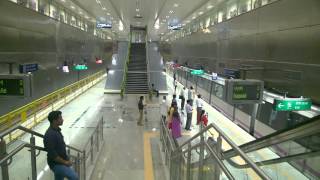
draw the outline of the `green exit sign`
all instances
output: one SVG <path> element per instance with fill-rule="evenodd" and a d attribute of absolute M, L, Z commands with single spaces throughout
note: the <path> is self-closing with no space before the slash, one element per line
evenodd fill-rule
<path fill-rule="evenodd" d="M 24 81 L 21 77 L 21 79 L 11 79 L 7 78 L 9 79 L 0 79 L 0 96 L 24 96 L 25 89 L 24 86 Z"/>
<path fill-rule="evenodd" d="M 75 70 L 86 70 L 89 68 L 85 65 L 79 65 L 79 64 L 75 66 Z"/>
<path fill-rule="evenodd" d="M 312 102 L 310 98 L 286 98 L 284 99 L 274 99 L 274 101 L 273 106 L 274 110 L 279 111 L 299 111 L 310 110 L 311 108 Z"/>
<path fill-rule="evenodd" d="M 203 75 L 204 74 L 204 70 L 191 70 L 191 74 L 194 75 Z"/>

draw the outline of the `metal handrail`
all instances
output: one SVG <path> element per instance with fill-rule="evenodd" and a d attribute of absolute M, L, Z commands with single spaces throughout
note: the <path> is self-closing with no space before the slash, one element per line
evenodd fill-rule
<path fill-rule="evenodd" d="M 176 149 L 182 149 L 182 147 L 186 145 L 203 134 L 211 128 L 215 129 L 232 148 L 246 161 L 249 165 L 261 178 L 265 179 L 269 179 L 269 178 L 254 162 L 238 147 L 223 131 L 218 127 L 214 124 L 210 124 L 201 131 L 185 142 Z"/>
<path fill-rule="evenodd" d="M 2 164 L 6 162 L 13 157 L 13 156 L 26 147 L 28 148 L 32 148 L 43 151 L 46 151 L 45 148 L 37 146 L 32 145 L 28 143 L 23 143 L 21 144 L 8 154 L 0 160 L 0 164 Z"/>
<path fill-rule="evenodd" d="M 277 144 L 283 143 L 284 142 L 301 138 L 313 135 L 319 133 L 320 125 L 320 121 L 319 116 L 316 117 L 312 119 L 314 120 L 310 120 L 302 124 L 298 124 L 297 126 L 277 132 L 271 134 L 259 139 L 247 143 L 240 146 L 238 147 L 244 152 L 250 152 L 254 151 Z M 236 153 L 232 149 L 225 152 L 224 151 L 224 156 L 228 158 L 229 158 L 236 155 Z"/>
<path fill-rule="evenodd" d="M 10 128 L 1 133 L 0 134 L 0 138 L 2 141 L 4 137 L 12 132 L 16 130 L 21 130 L 30 134 L 40 137 L 40 138 L 44 138 L 44 135 L 41 134 L 37 132 L 27 128 L 20 125 L 16 125 L 16 126 Z M 83 153 L 82 151 L 76 148 L 69 145 L 66 145 L 66 147 L 67 147 L 78 152 Z"/>
<path fill-rule="evenodd" d="M 165 133 L 165 135 L 167 138 L 168 140 L 169 138 L 169 142 L 171 149 L 171 150 L 175 150 L 174 145 L 173 139 L 172 138 L 167 128 L 166 129 L 165 119 L 163 118 L 162 117 L 161 124 L 162 122 L 162 127 L 165 127 L 164 129 Z"/>

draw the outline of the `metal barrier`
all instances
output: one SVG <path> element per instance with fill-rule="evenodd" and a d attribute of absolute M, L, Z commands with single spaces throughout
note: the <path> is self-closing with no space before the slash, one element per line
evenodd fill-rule
<path fill-rule="evenodd" d="M 9 129 L 5 131 L 0 134 L 0 160 L 2 179 L 6 180 L 10 179 L 8 167 L 13 161 L 13 157 L 19 152 L 25 148 L 29 148 L 30 152 L 31 162 L 31 180 L 37 180 L 37 157 L 41 152 L 46 150 L 42 147 L 36 146 L 35 143 L 35 136 L 42 138 L 45 136 L 41 134 L 29 129 L 19 125 Z M 70 158 L 73 163 L 73 166 L 78 175 L 80 180 L 90 179 L 91 171 L 87 174 L 87 169 L 94 169 L 89 167 L 93 165 L 93 159 L 98 157 L 97 155 L 101 148 L 103 143 L 103 129 L 104 121 L 102 117 L 99 121 L 93 133 L 89 139 L 88 143 L 86 145 L 83 150 L 67 145 L 67 152 Z M 7 144 L 4 138 L 7 135 L 16 130 L 20 130 L 25 132 L 31 134 L 30 143 L 24 142 L 10 152 L 7 152 Z M 92 163 L 86 163 L 89 158 Z M 37 152 L 35 151 L 40 150 Z"/>
<path fill-rule="evenodd" d="M 88 77 L 70 85 L 49 94 L 22 107 L 19 108 L 0 117 L 0 131 L 3 131 L 13 126 L 14 125 L 18 124 L 25 127 L 30 129 L 46 118 L 48 113 L 53 110 L 57 109 L 69 102 L 76 97 L 98 82 L 103 79 L 104 72 L 100 71 Z M 8 136 L 4 138 L 8 143 L 16 139 L 21 136 L 23 131 L 15 131 L 15 132 L 8 134 Z"/>
<path fill-rule="evenodd" d="M 160 123 L 160 139 L 162 147 L 162 150 L 165 154 L 165 161 L 170 171 L 170 180 L 180 180 L 187 179 L 185 180 L 197 179 L 201 180 L 212 179 L 213 176 L 216 179 L 225 178 L 232 179 L 236 179 L 236 175 L 240 170 L 237 169 L 236 171 L 229 166 L 226 165 L 227 163 L 223 156 L 222 143 L 227 144 L 237 153 L 238 158 L 240 158 L 247 164 L 249 169 L 247 169 L 240 173 L 244 173 L 248 176 L 254 176 L 251 178 L 270 179 L 237 145 L 222 131 L 215 124 L 211 124 L 204 128 L 201 123 L 201 131 L 179 146 L 174 146 L 174 141 L 166 125 L 165 118 L 162 117 Z M 214 139 L 214 145 L 210 144 L 206 139 L 207 133 L 210 133 L 215 132 L 212 134 L 217 134 L 217 138 Z M 206 163 L 212 166 L 204 167 L 205 161 L 210 161 L 213 163 Z M 197 167 L 191 166 L 197 162 Z"/>

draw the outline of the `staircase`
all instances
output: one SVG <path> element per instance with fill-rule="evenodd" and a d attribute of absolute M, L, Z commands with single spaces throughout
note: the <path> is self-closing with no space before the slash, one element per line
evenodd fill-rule
<path fill-rule="evenodd" d="M 149 89 L 148 84 L 147 70 L 146 57 L 146 52 L 145 43 L 133 43 L 131 44 L 130 53 L 130 60 L 128 66 L 127 78 L 126 85 L 126 94 L 147 94 Z"/>

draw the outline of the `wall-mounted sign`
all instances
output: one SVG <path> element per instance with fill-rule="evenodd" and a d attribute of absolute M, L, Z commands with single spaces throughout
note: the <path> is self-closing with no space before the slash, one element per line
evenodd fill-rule
<path fill-rule="evenodd" d="M 240 70 L 234 69 L 232 69 L 224 68 L 224 75 L 229 78 L 238 79 L 240 78 Z"/>
<path fill-rule="evenodd" d="M 66 65 L 62 67 L 63 72 L 68 73 L 69 73 L 69 66 Z"/>
<path fill-rule="evenodd" d="M 80 70 L 78 71 L 82 70 L 86 70 L 89 68 L 87 66 L 82 64 L 79 64 L 75 66 L 75 70 Z"/>
<path fill-rule="evenodd" d="M 263 98 L 263 89 L 264 91 L 263 81 L 257 80 L 242 80 L 234 79 L 230 80 L 226 80 L 226 101 L 232 104 L 248 104 L 261 103 Z"/>
<path fill-rule="evenodd" d="M 310 98 L 286 98 L 282 99 L 274 99 L 273 108 L 274 110 L 279 111 L 299 111 L 310 110 L 312 105 L 312 102 Z"/>
<path fill-rule="evenodd" d="M 19 67 L 19 71 L 20 73 L 24 73 L 33 72 L 38 70 L 38 64 L 20 64 Z"/>
<path fill-rule="evenodd" d="M 99 28 L 112 28 L 112 23 L 107 22 L 109 23 L 101 22 L 97 22 L 97 23 L 96 27 Z"/>
<path fill-rule="evenodd" d="M 25 75 L 0 75 L 0 96 L 16 96 L 21 97 L 30 96 L 31 94 L 32 87 L 31 80 L 31 76 Z"/>
<path fill-rule="evenodd" d="M 191 70 L 191 74 L 194 75 L 203 75 L 204 74 L 204 70 Z"/>
<path fill-rule="evenodd" d="M 212 77 L 211 75 L 212 79 L 213 80 L 217 80 L 218 78 L 218 74 L 213 72 L 212 73 Z"/>

